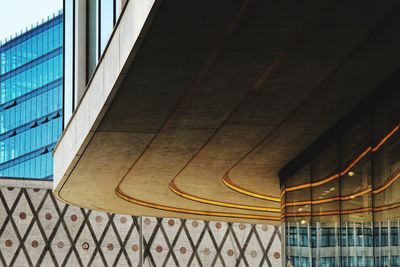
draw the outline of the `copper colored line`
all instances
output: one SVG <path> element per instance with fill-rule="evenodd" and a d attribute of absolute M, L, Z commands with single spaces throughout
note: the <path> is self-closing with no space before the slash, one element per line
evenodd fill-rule
<path fill-rule="evenodd" d="M 265 200 L 276 202 L 280 202 L 282 200 L 278 197 L 270 196 L 250 191 L 243 188 L 238 185 L 235 184 L 230 180 L 228 175 L 224 175 L 226 176 L 223 176 L 222 181 L 226 186 L 237 192 L 253 197 Z"/>
<path fill-rule="evenodd" d="M 272 208 L 261 206 L 247 205 L 232 203 L 208 199 L 192 195 L 192 194 L 185 192 L 178 187 L 176 185 L 173 179 L 169 185 L 170 190 L 176 194 L 184 198 L 194 201 L 207 204 L 225 207 L 241 209 L 248 210 L 258 211 L 271 212 L 275 212 L 279 213 L 281 209 L 277 208 Z"/>
<path fill-rule="evenodd" d="M 378 150 L 387 140 L 388 139 L 398 130 L 399 130 L 400 126 L 398 125 L 393 129 L 392 130 L 392 131 L 381 140 L 372 150 L 372 152 L 374 152 Z"/>
<path fill-rule="evenodd" d="M 309 187 L 313 187 L 322 185 L 327 183 L 339 177 L 339 176 L 343 176 L 349 172 L 356 164 L 370 152 L 375 152 L 392 136 L 399 130 L 400 126 L 400 125 L 396 125 L 386 136 L 382 138 L 380 142 L 374 147 L 373 148 L 370 146 L 365 149 L 356 159 L 352 161 L 346 169 L 342 171 L 338 174 L 335 174 L 331 176 L 320 181 L 319 181 L 312 183 L 308 183 L 295 186 L 286 188 L 282 191 L 281 196 L 282 196 L 287 192 L 294 191 L 302 189 Z"/>
<path fill-rule="evenodd" d="M 142 206 L 171 212 L 175 212 L 196 215 L 209 216 L 226 217 L 246 219 L 253 219 L 266 220 L 281 221 L 280 217 L 276 216 L 252 215 L 254 214 L 240 214 L 236 213 L 218 212 L 208 211 L 196 210 L 181 208 L 162 205 L 134 198 L 126 194 L 118 187 L 115 190 L 115 194 L 122 199 L 135 204 Z"/>
<path fill-rule="evenodd" d="M 384 211 L 393 209 L 398 208 L 400 207 L 400 203 L 395 203 L 393 204 L 389 204 L 384 206 L 378 207 L 370 207 L 353 209 L 345 210 L 339 210 L 325 211 L 317 212 L 297 213 L 282 213 L 282 218 L 287 217 L 295 217 L 314 216 L 335 215 L 346 215 L 354 213 L 372 212 L 370 211 L 377 212 Z"/>

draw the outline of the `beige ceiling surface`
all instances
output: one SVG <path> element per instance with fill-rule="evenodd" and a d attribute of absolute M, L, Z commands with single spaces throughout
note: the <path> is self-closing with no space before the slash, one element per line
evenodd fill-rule
<path fill-rule="evenodd" d="M 164 216 L 280 224 L 280 184 L 278 173 L 281 168 L 366 96 L 398 67 L 400 56 L 398 51 L 399 40 L 392 40 L 393 31 L 399 24 L 394 13 L 396 1 L 388 1 L 377 6 L 363 1 L 341 4 L 334 1 L 305 1 L 301 3 L 256 1 L 203 1 L 191 5 L 182 1 L 163 1 L 129 70 L 105 116 L 99 119 L 99 126 L 70 174 L 55 191 L 66 202 L 101 210 L 138 215 Z M 381 59 L 385 59 L 385 66 L 380 66 Z"/>

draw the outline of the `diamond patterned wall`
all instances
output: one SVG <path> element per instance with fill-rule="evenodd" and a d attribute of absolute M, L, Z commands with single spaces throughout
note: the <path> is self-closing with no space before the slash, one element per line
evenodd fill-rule
<path fill-rule="evenodd" d="M 279 226 L 259 225 L 172 219 L 164 218 L 140 217 L 103 213 L 66 205 L 56 200 L 50 190 L 0 187 L 0 262 L 2 266 L 250 266 L 281 266 L 281 238 Z"/>

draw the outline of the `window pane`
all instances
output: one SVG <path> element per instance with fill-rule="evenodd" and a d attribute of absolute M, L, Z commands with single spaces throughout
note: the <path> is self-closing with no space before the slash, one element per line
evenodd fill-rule
<path fill-rule="evenodd" d="M 101 30 L 100 43 L 101 52 L 102 54 L 107 44 L 113 29 L 114 9 L 114 0 L 100 0 L 100 8 L 101 12 L 100 17 L 101 26 L 100 27 Z"/>
<path fill-rule="evenodd" d="M 99 52 L 98 47 L 99 47 L 98 40 L 98 33 L 99 29 L 98 20 L 98 0 L 89 0 L 88 3 L 88 35 L 87 33 L 88 41 L 88 54 L 87 52 L 88 60 L 88 73 L 87 77 L 90 77 L 92 74 L 98 61 L 98 56 Z"/>

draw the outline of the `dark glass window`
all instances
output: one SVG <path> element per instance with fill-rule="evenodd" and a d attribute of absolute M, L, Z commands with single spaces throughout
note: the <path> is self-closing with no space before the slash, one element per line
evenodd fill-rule
<path fill-rule="evenodd" d="M 398 255 L 394 255 L 396 256 L 391 256 L 390 262 L 390 266 L 393 267 L 399 267 L 400 265 L 400 256 Z"/>
<path fill-rule="evenodd" d="M 314 248 L 318 247 L 317 246 L 317 230 L 315 228 L 311 228 L 311 246 Z"/>
<path fill-rule="evenodd" d="M 289 244 L 292 246 L 297 246 L 298 244 L 297 232 L 297 228 L 291 227 L 289 231 Z"/>
<path fill-rule="evenodd" d="M 400 200 L 400 108 L 397 101 L 400 97 L 400 90 L 394 90 L 385 98 L 377 100 L 375 106 L 368 106 L 365 113 L 341 130 L 341 134 L 335 137 L 316 152 L 314 156 L 307 155 L 304 165 L 306 169 L 311 169 L 309 179 L 304 179 L 302 166 L 285 180 L 284 188 L 291 188 L 290 193 L 285 192 L 284 197 L 285 204 L 295 203 L 300 201 L 308 204 L 295 209 L 286 207 L 286 212 L 292 213 L 286 224 L 293 223 L 293 217 L 297 223 L 305 221 L 310 229 L 310 244 L 301 250 L 297 247 L 291 248 L 289 242 L 287 249 L 292 257 L 301 256 L 305 253 L 313 256 L 313 266 L 334 266 L 329 258 L 340 259 L 341 266 L 399 266 L 400 244 L 399 238 Z M 302 243 L 302 234 L 299 234 L 299 242 Z"/>
<path fill-rule="evenodd" d="M 398 227 L 391 227 L 390 230 L 391 230 L 390 237 L 391 246 L 399 246 L 399 231 Z"/>
<path fill-rule="evenodd" d="M 347 231 L 347 236 L 348 246 L 351 247 L 355 245 L 354 238 L 354 229 L 352 228 L 348 228 Z"/>
<path fill-rule="evenodd" d="M 321 228 L 321 247 L 330 247 L 335 246 L 336 242 L 335 228 Z"/>
<path fill-rule="evenodd" d="M 388 246 L 388 228 L 386 227 L 382 227 L 380 230 L 381 233 L 380 238 L 380 246 Z"/>
<path fill-rule="evenodd" d="M 335 266 L 335 258 L 333 257 L 322 257 L 320 261 L 320 266 L 323 267 L 331 267 Z"/>
<path fill-rule="evenodd" d="M 299 228 L 300 246 L 304 247 L 308 247 L 309 246 L 308 237 L 308 229 L 304 227 Z"/>

